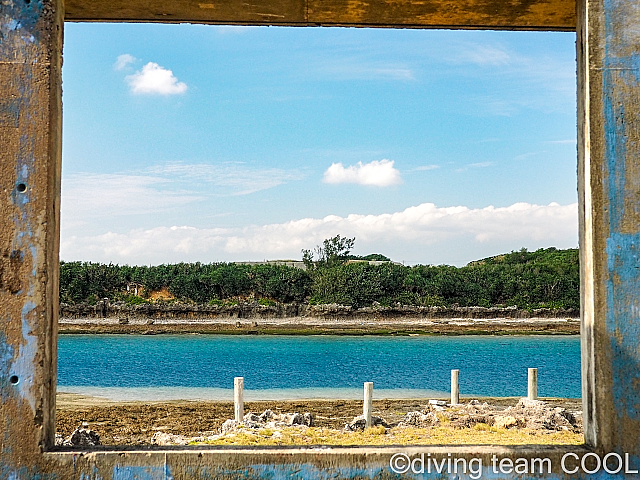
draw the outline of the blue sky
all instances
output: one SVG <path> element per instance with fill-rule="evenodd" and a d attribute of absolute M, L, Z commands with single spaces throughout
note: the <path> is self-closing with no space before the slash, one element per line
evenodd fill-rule
<path fill-rule="evenodd" d="M 457 264 L 523 247 L 577 246 L 575 34 L 563 33 L 259 27 L 250 28 L 182 25 L 65 24 L 63 80 L 64 123 L 61 259 L 141 264 L 187 261 L 220 261 L 300 258 L 300 248 L 310 248 L 336 233 L 356 237 L 356 254 L 379 252 L 406 263 Z"/>

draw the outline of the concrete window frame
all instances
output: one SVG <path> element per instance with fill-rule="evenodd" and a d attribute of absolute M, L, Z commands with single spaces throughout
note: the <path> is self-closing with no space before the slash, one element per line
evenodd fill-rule
<path fill-rule="evenodd" d="M 640 9 L 630 0 L 472 0 L 372 0 L 363 3 L 350 0 L 202 0 L 202 4 L 185 0 L 132 2 L 123 0 L 5 0 L 0 3 L 0 220 L 0 415 L 4 433 L 0 440 L 0 479 L 40 479 L 283 478 L 397 478 L 388 465 L 394 453 L 429 454 L 434 458 L 483 458 L 483 478 L 516 478 L 516 473 L 495 473 L 490 468 L 492 456 L 529 459 L 544 457 L 551 459 L 554 473 L 531 473 L 528 478 L 572 478 L 559 467 L 565 453 L 628 454 L 635 469 L 640 461 L 640 316 L 640 255 L 640 123 L 638 99 L 640 95 Z M 187 22 L 213 24 L 532 30 L 577 32 L 578 176 L 581 275 L 581 351 L 585 446 L 523 446 L 268 448 L 181 448 L 103 449 L 60 451 L 53 449 L 55 427 L 61 138 L 62 113 L 61 90 L 62 37 L 64 21 Z M 441 478 L 435 472 L 421 478 Z"/>

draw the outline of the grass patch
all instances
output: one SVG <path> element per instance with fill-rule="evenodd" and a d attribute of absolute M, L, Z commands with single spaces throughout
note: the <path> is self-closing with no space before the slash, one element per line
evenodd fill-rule
<path fill-rule="evenodd" d="M 529 444 L 550 445 L 580 445 L 584 443 L 583 434 L 564 431 L 547 431 L 523 429 L 501 429 L 480 424 L 468 429 L 456 429 L 444 426 L 428 428 L 396 428 L 386 431 L 383 426 L 373 427 L 359 432 L 346 432 L 328 428 L 314 427 L 309 428 L 289 427 L 276 431 L 267 428 L 233 433 L 203 443 L 211 445 L 254 445 L 258 446 L 279 445 L 342 445 L 346 446 L 361 445 L 446 445 L 480 444 L 517 445 Z"/>

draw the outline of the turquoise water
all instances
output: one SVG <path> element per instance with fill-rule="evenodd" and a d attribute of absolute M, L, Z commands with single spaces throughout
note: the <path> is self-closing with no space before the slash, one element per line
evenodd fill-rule
<path fill-rule="evenodd" d="M 363 381 L 373 381 L 376 398 L 445 396 L 449 390 L 451 369 L 460 369 L 460 390 L 462 395 L 501 396 L 524 396 L 527 388 L 527 367 L 538 367 L 539 396 L 580 398 L 580 342 L 578 336 L 474 336 L 440 337 L 419 336 L 401 337 L 301 336 L 107 335 L 61 335 L 59 339 L 58 390 L 121 399 L 232 399 L 233 377 L 244 376 L 247 399 L 312 398 L 361 398 Z"/>

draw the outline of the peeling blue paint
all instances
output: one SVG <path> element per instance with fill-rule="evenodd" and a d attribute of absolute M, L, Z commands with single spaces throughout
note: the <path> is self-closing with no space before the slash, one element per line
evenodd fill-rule
<path fill-rule="evenodd" d="M 604 0 L 604 22 L 605 34 L 602 81 L 605 140 L 605 180 L 609 234 L 606 245 L 608 277 L 606 283 L 606 312 L 605 325 L 610 338 L 612 396 L 618 418 L 615 427 L 614 438 L 631 445 L 640 443 L 625 433 L 630 419 L 635 422 L 637 428 L 640 424 L 640 304 L 638 296 L 640 289 L 640 225 L 634 225 L 640 212 L 640 207 L 634 199 L 638 193 L 634 184 L 638 180 L 627 178 L 628 162 L 640 162 L 638 146 L 629 140 L 631 129 L 637 129 L 637 100 L 629 95 L 629 91 L 637 92 L 640 88 L 640 57 L 636 51 L 640 35 L 636 26 L 629 20 L 637 18 L 637 4 L 623 0 Z"/>
<path fill-rule="evenodd" d="M 629 480 L 623 473 L 610 474 L 602 469 L 596 473 L 589 473 L 579 472 L 569 475 L 561 472 L 561 465 L 554 465 L 551 474 L 546 471 L 541 472 L 515 473 L 503 473 L 498 469 L 494 470 L 493 465 L 484 465 L 481 471 L 449 473 L 445 471 L 440 472 L 428 471 L 415 473 L 411 471 L 404 473 L 395 472 L 389 467 L 344 467 L 320 468 L 311 464 L 295 464 L 258 464 L 246 467 L 234 469 L 226 469 L 214 466 L 186 467 L 182 472 L 186 478 L 196 478 L 204 480 L 212 480 L 220 478 L 231 478 L 239 480 L 321 480 L 344 479 L 373 480 L 378 479 L 419 480 L 505 480 L 517 478 L 519 480 L 560 480 L 569 478 L 573 480 Z M 567 469 L 572 469 L 574 464 L 567 464 Z"/>
<path fill-rule="evenodd" d="M 126 466 L 116 465 L 113 470 L 112 480 L 172 480 L 173 477 L 170 475 L 167 466 Z"/>
<path fill-rule="evenodd" d="M 607 329 L 611 337 L 613 395 L 620 423 L 626 417 L 640 422 L 640 397 L 637 392 L 640 385 L 639 353 L 640 323 L 640 299 L 638 295 L 640 282 L 640 233 L 636 235 L 613 233 L 607 241 L 607 257 L 610 276 L 607 286 L 607 302 L 609 306 L 607 318 Z"/>
<path fill-rule="evenodd" d="M 5 399 L 4 393 L 5 391 L 5 384 L 8 384 L 9 372 L 10 365 L 13 358 L 14 352 L 12 345 L 8 343 L 6 338 L 4 332 L 0 331 L 0 386 L 2 393 L 2 400 L 4 403 Z"/>
<path fill-rule="evenodd" d="M 624 433 L 626 419 L 640 421 L 640 258 L 640 232 L 629 233 L 624 221 L 630 214 L 626 209 L 640 206 L 626 201 L 628 197 L 627 159 L 638 161 L 637 151 L 630 157 L 629 150 L 638 146 L 629 144 L 629 124 L 638 120 L 627 118 L 626 98 L 618 98 L 620 84 L 638 91 L 640 79 L 640 55 L 630 52 L 640 44 L 633 38 L 620 46 L 621 21 L 633 5 L 627 0 L 604 0 L 605 20 L 605 48 L 603 77 L 605 136 L 605 170 L 608 193 L 609 237 L 606 244 L 607 264 L 609 276 L 606 286 L 607 315 L 604 322 L 610 335 L 612 393 L 618 408 L 619 422 L 614 427 Z M 37 355 L 37 337 L 31 332 L 38 322 L 36 304 L 30 299 L 36 292 L 38 249 L 34 238 L 38 231 L 34 215 L 30 210 L 31 190 L 18 194 L 14 191 L 12 199 L 20 211 L 14 220 L 16 227 L 15 249 L 26 252 L 25 261 L 31 261 L 28 288 L 17 293 L 25 298 L 21 316 L 21 343 L 12 347 L 0 330 L 0 394 L 3 402 L 18 394 L 35 409 L 35 399 L 32 394 Z M 345 454 L 353 458 L 353 466 L 321 468 L 311 464 L 258 464 L 234 469 L 212 466 L 183 466 L 181 472 L 193 477 L 284 480 L 327 480 L 331 478 L 368 479 L 398 479 L 451 480 L 471 477 L 435 473 L 413 474 L 394 474 L 389 467 L 366 466 L 366 455 Z M 33 64 L 41 60 L 27 47 L 39 40 L 39 25 L 43 12 L 43 0 L 0 0 L 0 61 L 21 53 Z M 27 65 L 25 81 L 19 86 L 20 94 L 16 104 L 0 104 L 0 117 L 17 127 L 20 121 L 36 121 L 28 117 L 33 85 Z M 116 465 L 111 473 L 112 480 L 172 480 L 172 474 L 167 464 L 160 466 Z M 490 480 L 514 478 L 525 480 L 540 478 L 551 480 L 570 478 L 574 480 L 603 480 L 624 479 L 624 475 L 611 475 L 604 472 L 568 476 L 557 473 L 538 475 L 496 474 L 486 465 L 480 478 Z M 33 156 L 35 138 L 22 134 L 16 158 L 16 180 L 27 184 L 37 165 Z M 3 462 L 4 456 L 0 456 L 0 480 L 50 480 L 56 475 L 42 475 L 35 466 L 19 466 Z M 94 464 L 82 472 L 73 471 L 73 477 L 82 480 L 103 480 Z M 9 384 L 8 377 L 13 374 L 21 378 L 17 386 Z M 11 450 L 11 442 L 3 441 L 1 455 Z M 636 467 L 640 462 L 640 457 L 634 453 L 631 458 Z M 21 119 L 14 106 L 18 104 L 26 118 Z M 5 417 L 5 425 L 13 420 Z M 8 318 L 1 321 L 18 321 Z M 63 475 L 72 475 L 67 470 Z"/>
<path fill-rule="evenodd" d="M 22 336 L 20 344 L 15 346 L 15 350 L 9 365 L 9 375 L 16 375 L 19 380 L 17 384 L 8 386 L 9 391 L 16 392 L 23 401 L 27 402 L 35 413 L 37 401 L 34 383 L 37 367 L 38 339 L 33 332 L 39 322 L 36 300 L 32 297 L 38 292 L 37 263 L 39 257 L 37 240 L 34 233 L 37 229 L 33 222 L 39 221 L 33 215 L 31 204 L 32 191 L 28 188 L 20 193 L 14 186 L 11 196 L 14 205 L 18 207 L 14 218 L 15 234 L 11 250 L 30 253 L 22 256 L 22 262 L 28 262 L 30 274 L 28 278 L 22 279 L 23 285 L 17 295 L 24 300 L 20 319 Z M 10 53 L 5 48 L 12 48 L 23 54 L 31 61 L 38 61 L 31 49 L 27 51 L 28 44 L 37 37 L 37 25 L 41 20 L 43 12 L 43 0 L 32 0 L 28 2 L 15 0 L 5 0 L 0 7 L 0 58 L 7 58 Z M 20 182 L 29 185 L 29 180 L 35 170 L 36 160 L 34 156 L 36 139 L 31 135 L 24 134 L 19 137 L 18 150 L 15 154 L 16 187 Z M 13 101 L 19 108 L 26 121 L 37 121 L 29 117 L 33 93 L 32 74 L 28 64 L 25 64 L 25 78 L 17 84 L 18 96 Z M 18 127 L 19 114 L 12 115 Z"/>
<path fill-rule="evenodd" d="M 7 465 L 0 463 L 0 478 L 10 480 L 55 480 L 58 476 L 55 474 L 44 474 L 37 470 L 35 466 L 19 466 L 15 468 L 12 468 Z"/>
<path fill-rule="evenodd" d="M 92 469 L 91 473 L 87 473 L 83 472 L 80 475 L 79 480 L 102 480 L 102 476 L 99 473 L 98 468 L 94 465 Z"/>
<path fill-rule="evenodd" d="M 29 319 L 34 316 L 36 305 L 31 301 L 27 301 L 23 307 L 22 312 L 22 334 L 24 343 L 19 346 L 18 354 L 11 366 L 10 375 L 17 375 L 19 379 L 19 383 L 13 388 L 17 388 L 20 396 L 30 404 L 31 408 L 35 411 L 36 400 L 33 395 L 34 371 L 37 352 L 37 337 L 32 334 Z"/>
<path fill-rule="evenodd" d="M 3 50 L 16 47 L 17 43 L 10 40 L 17 38 L 26 46 L 38 40 L 39 36 L 37 25 L 42 15 L 44 9 L 43 0 L 33 0 L 28 3 L 20 0 L 5 0 L 0 5 L 0 54 L 5 58 L 10 58 L 9 55 L 5 56 Z"/>
<path fill-rule="evenodd" d="M 11 127 L 18 128 L 19 124 L 20 110 L 21 106 L 19 102 L 12 99 L 0 99 L 0 126 L 7 126 Z"/>

